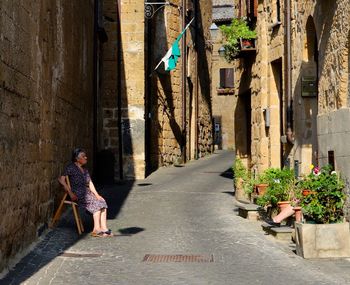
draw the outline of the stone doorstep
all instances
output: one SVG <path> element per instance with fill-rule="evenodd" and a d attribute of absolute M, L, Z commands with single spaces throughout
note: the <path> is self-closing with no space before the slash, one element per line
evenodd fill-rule
<path fill-rule="evenodd" d="M 293 235 L 294 229 L 288 226 L 284 226 L 276 227 L 270 225 L 266 223 L 263 223 L 262 226 L 263 230 L 267 233 L 273 236 L 277 239 L 282 240 L 291 240 L 291 239 Z"/>
<path fill-rule="evenodd" d="M 261 211 L 261 207 L 255 204 L 249 204 L 237 203 L 238 211 L 238 215 L 249 220 L 259 220 L 260 215 L 259 214 L 260 209 Z"/>

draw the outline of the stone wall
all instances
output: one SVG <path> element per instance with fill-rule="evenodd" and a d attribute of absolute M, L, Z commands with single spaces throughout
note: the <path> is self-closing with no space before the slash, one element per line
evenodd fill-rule
<path fill-rule="evenodd" d="M 145 53 L 144 0 L 121 0 L 120 11 L 121 17 L 120 21 L 121 31 L 121 51 L 122 55 L 120 63 L 121 69 L 120 79 L 121 81 L 121 105 L 122 109 L 121 118 L 122 138 L 123 168 L 124 178 L 129 179 L 141 179 L 145 177 L 145 82 Z"/>
<path fill-rule="evenodd" d="M 346 190 L 348 195 L 347 208 L 347 218 L 350 219 L 350 204 L 349 200 L 350 194 L 350 152 L 347 146 L 350 138 L 350 131 L 349 127 L 350 123 L 350 105 L 349 101 L 350 95 L 350 64 L 349 60 L 350 40 L 350 3 L 347 1 L 340 0 L 335 3 L 330 3 L 316 6 L 315 10 L 324 20 L 328 24 L 324 27 L 327 36 L 321 36 L 321 22 L 317 24 L 317 29 L 320 39 L 320 51 L 319 90 L 319 112 L 317 118 L 317 133 L 319 153 L 319 163 L 322 165 L 329 163 L 329 150 L 334 152 L 335 167 L 346 181 Z"/>
<path fill-rule="evenodd" d="M 10 260 L 23 254 L 26 248 L 35 240 L 45 227 L 52 214 L 54 206 L 54 197 L 60 193 L 57 178 L 69 160 L 72 148 L 78 146 L 86 148 L 90 159 L 92 156 L 92 117 L 93 96 L 92 92 L 93 72 L 93 1 L 77 0 L 73 1 L 25 0 L 0 1 L 0 182 L 0 271 L 5 270 Z"/>
<path fill-rule="evenodd" d="M 118 14 L 118 0 L 103 0 L 103 12 L 105 17 L 104 24 L 109 40 L 102 47 L 102 61 L 103 78 L 101 84 L 101 93 L 100 108 L 101 116 L 99 124 L 101 135 L 99 143 L 99 149 L 102 156 L 107 155 L 109 159 L 114 161 L 114 179 L 141 179 L 145 177 L 145 121 L 144 117 L 145 101 L 145 48 L 144 39 L 145 35 L 144 22 L 144 1 L 140 0 L 128 1 L 120 1 Z"/>
<path fill-rule="evenodd" d="M 282 126 L 284 119 L 283 110 L 281 110 L 281 100 L 285 101 L 281 87 L 282 81 L 284 81 L 284 73 L 282 72 L 284 64 L 282 59 L 284 54 L 284 40 L 283 1 L 281 1 L 280 13 L 280 18 L 278 19 L 276 0 L 259 2 L 258 9 L 257 26 L 256 30 L 258 35 L 257 42 L 257 53 L 252 70 L 251 92 L 252 92 L 251 104 L 252 110 L 252 125 L 251 166 L 253 171 L 259 173 L 269 167 L 281 167 L 281 147 L 280 139 Z M 269 111 L 270 121 L 266 123 L 266 113 Z"/>
<path fill-rule="evenodd" d="M 345 0 L 335 1 L 298 1 L 291 8 L 292 75 L 293 125 L 294 145 L 283 144 L 284 159 L 289 158 L 291 167 L 297 166 L 299 170 L 299 176 L 310 172 L 310 164 L 323 165 L 329 162 L 329 150 L 334 152 L 335 167 L 347 181 L 347 192 L 349 192 L 350 176 L 349 152 L 344 142 L 349 140 L 349 87 L 349 69 L 350 2 Z M 279 120 L 283 126 L 281 136 L 286 128 L 286 110 L 287 104 L 285 78 L 284 43 L 284 28 L 285 22 L 281 13 L 282 25 L 273 25 L 271 20 L 276 10 L 273 5 L 274 1 L 259 3 L 259 10 L 257 30 L 258 34 L 258 54 L 253 70 L 252 90 L 253 94 L 252 109 L 252 165 L 260 172 L 268 167 L 278 166 L 277 152 L 269 151 L 279 147 L 277 128 L 281 125 L 271 125 L 268 131 L 264 126 L 263 110 L 266 106 L 271 108 L 271 123 Z M 281 102 L 277 102 L 276 91 L 274 86 L 277 82 L 274 77 L 276 66 L 281 58 L 280 67 L 283 73 L 281 77 L 283 90 L 282 115 L 278 118 L 277 110 Z M 305 88 L 301 87 L 306 78 L 314 78 L 317 88 L 317 96 L 305 96 Z M 275 108 L 275 114 L 272 113 Z"/>
<path fill-rule="evenodd" d="M 209 30 L 211 22 L 211 1 L 204 1 L 197 5 L 197 20 L 192 25 L 198 25 L 196 30 L 190 28 L 186 33 L 186 43 L 188 50 L 187 62 L 186 103 L 186 134 L 183 133 L 182 68 L 182 62 L 180 57 L 175 70 L 168 73 L 162 65 L 157 71 L 152 73 L 151 82 L 151 90 L 148 97 L 150 146 L 149 151 L 150 163 L 153 170 L 161 166 L 182 162 L 183 156 L 182 150 L 184 145 L 184 140 L 186 136 L 186 158 L 189 159 L 203 156 L 211 152 L 213 136 L 212 132 L 211 95 L 210 89 L 211 73 L 211 51 L 207 41 L 210 39 Z M 181 1 L 172 1 L 173 6 L 166 6 L 163 11 L 157 13 L 149 23 L 152 27 L 149 31 L 148 38 L 151 43 L 149 52 L 150 58 L 151 71 L 165 54 L 182 30 L 181 15 L 177 7 L 181 5 Z M 195 47 L 195 34 L 197 34 L 198 45 Z M 188 9 L 196 9 L 189 4 Z M 185 39 L 181 38 L 180 44 Z"/>
<path fill-rule="evenodd" d="M 103 26 L 109 39 L 101 47 L 101 57 L 102 75 L 99 108 L 99 120 L 98 122 L 100 138 L 98 144 L 99 156 L 98 156 L 101 161 L 105 158 L 112 162 L 106 165 L 104 160 L 98 167 L 105 168 L 103 173 L 113 173 L 113 178 L 116 180 L 120 178 L 120 174 L 119 148 L 120 144 L 119 140 L 118 103 L 118 84 L 119 76 L 118 59 L 118 29 L 119 21 L 117 0 L 103 0 L 103 13 L 104 17 Z M 104 183 L 111 179 L 105 175 L 101 174 L 100 180 Z"/>
<path fill-rule="evenodd" d="M 212 22 L 212 0 L 206 1 L 199 1 L 197 16 L 200 21 L 198 21 L 197 35 L 198 39 L 197 45 L 198 61 L 198 71 L 197 75 L 198 79 L 198 117 L 197 121 L 198 135 L 198 151 L 197 157 L 204 157 L 212 152 L 213 140 L 212 110 L 211 89 L 212 74 L 211 73 L 212 51 L 210 43 L 210 33 L 209 29 Z M 194 75 L 191 81 L 195 81 Z M 191 129 L 191 133 L 196 130 Z M 191 107 L 195 109 L 195 106 Z"/>

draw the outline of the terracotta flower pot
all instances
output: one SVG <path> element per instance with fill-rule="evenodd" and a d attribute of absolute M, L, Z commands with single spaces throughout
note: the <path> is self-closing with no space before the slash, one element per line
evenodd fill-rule
<path fill-rule="evenodd" d="M 296 222 L 301 222 L 302 220 L 302 208 L 298 206 L 296 207 L 293 208 L 293 209 L 295 212 L 295 218 Z"/>
<path fill-rule="evenodd" d="M 285 208 L 290 206 L 291 202 L 289 201 L 281 201 L 277 203 L 278 206 L 280 210 L 280 212 L 284 210 Z"/>
<path fill-rule="evenodd" d="M 306 189 L 302 190 L 302 192 L 303 196 L 307 196 L 311 194 L 316 194 L 316 192 L 309 189 Z"/>
<path fill-rule="evenodd" d="M 264 183 L 260 184 L 256 184 L 255 187 L 255 191 L 256 195 L 260 196 L 264 195 L 268 186 L 268 184 L 263 184 Z"/>

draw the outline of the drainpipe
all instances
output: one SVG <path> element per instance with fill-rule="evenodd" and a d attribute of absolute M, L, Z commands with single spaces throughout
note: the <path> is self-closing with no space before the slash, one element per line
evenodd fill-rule
<path fill-rule="evenodd" d="M 186 33 L 184 33 L 182 37 L 182 43 L 181 47 L 182 51 L 181 50 L 182 56 L 182 151 L 182 162 L 186 164 L 186 146 L 187 142 L 186 117 L 186 82 L 187 78 L 186 73 L 186 56 L 187 58 L 186 49 Z M 186 26 L 186 18 L 187 2 L 186 0 L 182 0 L 182 30 L 184 30 Z"/>
<path fill-rule="evenodd" d="M 286 83 L 287 101 L 287 105 L 286 138 L 288 143 L 294 144 L 293 125 L 293 117 L 292 94 L 292 65 L 291 42 L 291 0 L 285 0 L 285 27 L 286 49 L 286 56 L 285 54 L 286 60 Z"/>

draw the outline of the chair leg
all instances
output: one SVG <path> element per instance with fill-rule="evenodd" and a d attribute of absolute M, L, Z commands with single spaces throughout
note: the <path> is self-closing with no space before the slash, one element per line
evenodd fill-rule
<path fill-rule="evenodd" d="M 64 205 L 65 200 L 67 196 L 67 193 L 65 193 L 62 199 L 58 208 L 55 213 L 53 218 L 49 226 L 50 228 L 54 227 L 55 223 L 59 220 L 62 214 L 62 212 Z"/>
<path fill-rule="evenodd" d="M 82 220 L 79 212 L 79 208 L 77 208 L 77 212 L 80 225 L 81 231 L 84 232 L 84 228 Z"/>
<path fill-rule="evenodd" d="M 74 215 L 75 220 L 79 235 L 83 234 L 82 233 L 81 225 L 78 212 L 77 207 L 75 204 L 72 204 L 72 207 Z"/>

